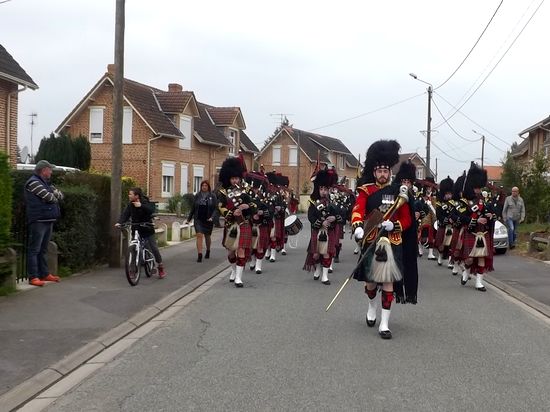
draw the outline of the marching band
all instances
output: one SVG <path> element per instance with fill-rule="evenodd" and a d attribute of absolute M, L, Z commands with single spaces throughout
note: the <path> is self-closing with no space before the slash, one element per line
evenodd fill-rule
<path fill-rule="evenodd" d="M 485 293 L 484 275 L 493 269 L 493 237 L 494 223 L 497 217 L 498 199 L 489 196 L 491 187 L 487 187 L 487 173 L 473 162 L 469 170 L 455 180 L 448 176 L 437 184 L 433 178 L 417 179 L 415 166 L 410 161 L 402 162 L 393 180 L 391 170 L 398 163 L 400 146 L 397 141 L 379 140 L 369 147 L 359 183 L 355 192 L 346 187 L 345 180 L 339 181 L 335 169 L 321 168 L 312 176 L 313 188 L 308 204 L 307 215 L 311 228 L 303 270 L 313 273 L 313 279 L 327 286 L 331 284 L 328 275 L 333 271 L 332 263 L 339 263 L 346 224 L 350 223 L 352 236 L 357 243 L 358 263 L 349 277 L 364 282 L 368 305 L 365 322 L 372 328 L 379 321 L 378 333 L 382 339 L 392 339 L 389 323 L 392 302 L 416 304 L 419 278 L 417 261 L 427 249 L 427 260 L 434 260 L 441 267 L 444 263 L 454 276 L 461 273 L 460 284 L 464 286 L 475 276 L 475 289 Z M 263 260 L 276 261 L 278 252 L 284 255 L 289 236 L 296 236 L 304 227 L 297 215 L 299 200 L 289 186 L 289 178 L 275 171 L 266 174 L 264 170 L 247 172 L 242 158 L 230 157 L 224 161 L 220 171 L 219 210 L 225 221 L 223 240 L 231 267 L 229 279 L 238 288 L 243 287 L 243 274 L 246 263 L 258 275 L 263 273 Z M 329 306 L 328 310 L 348 281 L 345 281 Z M 380 296 L 380 306 L 375 297 Z"/>

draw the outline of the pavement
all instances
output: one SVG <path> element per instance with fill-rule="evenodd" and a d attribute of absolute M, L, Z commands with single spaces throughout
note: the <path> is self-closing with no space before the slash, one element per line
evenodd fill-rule
<path fill-rule="evenodd" d="M 0 299 L 0 338 L 3 346 L 0 355 L 0 404 L 3 410 L 12 410 L 49 388 L 80 367 L 92 365 L 89 372 L 93 372 L 94 363 L 84 364 L 96 356 L 104 356 L 117 345 L 133 341 L 130 337 L 155 317 L 167 310 L 227 268 L 225 253 L 220 244 L 221 232 L 217 230 L 213 236 L 212 258 L 201 263 L 196 262 L 195 242 L 192 240 L 161 249 L 168 275 L 164 280 L 143 278 L 137 287 L 129 287 L 122 269 L 102 268 L 83 274 L 64 279 L 58 284 L 49 284 L 43 288 L 35 288 Z M 532 259 L 507 254 L 496 258 L 496 270 L 488 278 L 489 283 L 544 315 L 550 318 L 550 273 L 548 264 Z"/>

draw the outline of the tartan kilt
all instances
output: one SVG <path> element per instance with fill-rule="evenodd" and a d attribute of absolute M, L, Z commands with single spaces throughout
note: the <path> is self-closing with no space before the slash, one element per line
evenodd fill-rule
<path fill-rule="evenodd" d="M 465 230 L 462 254 L 462 260 L 464 261 L 467 259 L 474 259 L 474 265 L 476 268 L 479 267 L 477 259 L 480 258 L 474 258 L 470 257 L 470 254 L 475 247 L 476 239 L 476 234 Z M 490 230 L 485 233 L 484 237 L 487 247 L 487 256 L 484 257 L 485 261 L 484 267 L 485 271 L 490 271 L 494 270 L 493 263 L 493 248 L 494 244 L 493 240 L 492 231 Z"/>
<path fill-rule="evenodd" d="M 344 232 L 343 228 L 344 228 L 343 224 L 337 223 L 335 224 L 335 228 L 337 239 L 344 239 Z M 339 241 L 338 243 L 340 243 Z"/>
<path fill-rule="evenodd" d="M 450 226 L 452 231 L 451 244 L 452 246 L 452 236 L 453 238 L 455 232 L 450 225 L 445 225 L 437 230 L 436 232 L 435 241 L 435 246 L 441 253 L 445 247 L 445 240 L 447 230 Z"/>
<path fill-rule="evenodd" d="M 329 257 L 334 257 L 336 253 L 336 246 L 339 241 L 337 234 L 334 228 L 327 229 L 328 239 L 328 244 L 327 253 L 331 256 Z M 309 244 L 307 251 L 311 254 L 315 254 L 319 252 L 317 252 L 317 248 L 319 229 L 311 229 L 311 236 Z"/>
<path fill-rule="evenodd" d="M 244 221 L 239 227 L 239 243 L 238 248 L 247 249 L 251 250 L 252 240 L 252 226 L 248 221 Z M 225 243 L 228 231 L 228 227 L 224 227 L 223 237 L 222 242 L 222 246 L 223 244 L 225 248 Z"/>
<path fill-rule="evenodd" d="M 274 223 L 274 229 L 275 236 L 276 246 L 278 249 L 284 247 L 285 239 L 285 232 L 284 219 L 279 218 L 275 218 Z"/>
<path fill-rule="evenodd" d="M 261 250 L 266 251 L 270 246 L 270 226 L 268 225 L 260 225 L 258 226 L 259 232 L 259 236 L 258 241 L 256 246 L 256 250 Z"/>
<path fill-rule="evenodd" d="M 463 226 L 459 228 L 455 227 L 453 231 L 453 236 L 451 242 L 451 251 L 453 258 L 460 261 L 462 257 L 463 241 L 464 237 L 465 227 Z"/>
<path fill-rule="evenodd" d="M 434 238 L 435 238 L 434 234 L 435 230 L 433 226 L 433 225 L 428 224 L 424 224 L 418 228 L 418 241 L 422 243 L 422 240 L 426 239 L 426 240 L 429 245 L 429 247 L 433 247 L 434 243 Z"/>

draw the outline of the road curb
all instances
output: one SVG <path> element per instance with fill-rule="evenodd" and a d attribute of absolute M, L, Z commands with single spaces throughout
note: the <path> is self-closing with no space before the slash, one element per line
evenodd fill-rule
<path fill-rule="evenodd" d="M 550 318 L 550 307 L 530 297 L 511 286 L 489 275 L 485 275 L 485 279 L 488 283 L 504 292 L 510 296 L 516 299 L 547 317 Z"/>
<path fill-rule="evenodd" d="M 7 392 L 0 396 L 0 404 L 3 410 L 12 411 L 22 406 L 49 388 L 92 358 L 104 351 L 173 305 L 228 268 L 228 262 L 223 262 L 158 301 L 152 305 L 144 309 L 126 321 L 118 325 L 67 356 L 21 383 Z"/>

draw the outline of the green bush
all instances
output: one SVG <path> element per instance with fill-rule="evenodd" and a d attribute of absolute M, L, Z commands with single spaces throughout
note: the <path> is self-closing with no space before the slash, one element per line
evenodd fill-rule
<path fill-rule="evenodd" d="M 182 204 L 183 197 L 179 192 L 168 199 L 167 211 L 171 213 L 176 213 L 178 210 L 178 204 Z"/>
<path fill-rule="evenodd" d="M 191 193 L 187 193 L 182 196 L 182 214 L 183 216 L 187 216 L 189 214 L 194 203 L 194 195 Z"/>
<path fill-rule="evenodd" d="M 78 168 L 82 170 L 88 170 L 91 162 L 91 151 L 90 144 L 87 138 L 81 135 L 75 138 L 63 133 L 58 136 L 51 133 L 50 136 L 42 139 L 37 153 L 35 157 L 35 162 L 44 159 L 56 165 Z"/>
<path fill-rule="evenodd" d="M 63 191 L 68 187 L 78 186 L 89 190 L 95 199 L 97 210 L 92 221 L 88 216 L 82 218 L 88 226 L 94 228 L 95 234 L 94 258 L 92 264 L 102 263 L 108 260 L 109 252 L 110 212 L 110 176 L 101 174 L 83 172 L 73 173 L 67 173 L 54 171 L 52 178 L 52 183 Z M 24 192 L 24 184 L 32 174 L 32 171 L 20 171 L 12 170 L 11 175 L 14 182 L 12 233 L 18 249 L 22 250 L 24 235 L 26 230 Z M 81 206 L 77 203 L 64 201 L 61 205 L 62 216 L 55 229 L 54 241 L 59 237 L 65 239 L 64 231 L 70 231 L 71 227 L 62 222 L 66 215 L 73 216 L 76 212 L 76 216 L 82 215 L 80 210 Z M 128 202 L 127 194 L 130 187 L 134 187 L 135 183 L 132 179 L 122 178 L 121 204 L 123 208 Z M 64 264 L 66 258 L 61 254 L 59 264 Z M 73 271 L 78 268 L 69 265 Z M 85 232 L 78 236 L 87 236 Z M 65 253 L 58 244 L 61 253 Z M 84 265 L 76 265 L 81 269 Z M 72 210 L 75 206 L 77 210 Z M 86 265 L 91 264 L 87 261 Z"/>
<path fill-rule="evenodd" d="M 59 258 L 59 266 L 68 266 L 73 272 L 96 264 L 96 257 L 98 226 L 92 222 L 97 222 L 98 214 L 98 200 L 99 198 L 91 188 L 86 186 L 63 186 L 58 188 L 64 193 L 64 198 L 61 205 L 61 217 L 55 225 L 52 240 L 57 243 L 60 255 Z"/>

